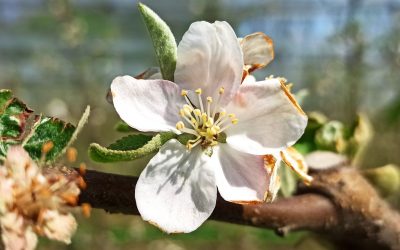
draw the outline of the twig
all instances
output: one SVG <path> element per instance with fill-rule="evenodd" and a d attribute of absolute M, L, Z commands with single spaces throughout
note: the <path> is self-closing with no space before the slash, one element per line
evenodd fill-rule
<path fill-rule="evenodd" d="M 211 216 L 213 220 L 273 229 L 278 233 L 284 235 L 289 231 L 302 229 L 309 230 L 327 235 L 341 245 L 342 249 L 356 247 L 363 247 L 363 249 L 400 249 L 400 215 L 389 207 L 378 195 L 372 187 L 355 169 L 343 168 L 337 170 L 315 173 L 313 185 L 302 189 L 305 193 L 286 199 L 279 199 L 271 204 L 249 205 L 244 205 L 229 203 L 218 197 L 216 208 Z M 99 172 L 88 170 L 84 177 L 87 184 L 87 189 L 83 191 L 80 197 L 80 203 L 89 203 L 95 208 L 103 209 L 111 213 L 133 214 L 138 215 L 134 194 L 137 177 L 133 177 Z"/>

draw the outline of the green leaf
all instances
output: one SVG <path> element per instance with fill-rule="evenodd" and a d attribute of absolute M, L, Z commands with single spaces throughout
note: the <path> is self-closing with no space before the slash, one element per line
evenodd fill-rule
<path fill-rule="evenodd" d="M 93 161 L 108 163 L 108 162 L 131 161 L 152 153 L 157 152 L 162 145 L 169 140 L 176 137 L 175 133 L 169 132 L 165 132 L 152 136 L 142 135 L 140 134 L 127 136 L 110 145 L 109 147 L 104 147 L 96 143 L 92 143 L 89 148 L 89 155 Z"/>
<path fill-rule="evenodd" d="M 23 143 L 24 148 L 30 155 L 33 159 L 37 160 L 41 159 L 42 155 L 42 149 L 44 144 L 50 141 L 54 144 L 53 148 L 46 154 L 45 161 L 52 162 L 65 153 L 66 149 L 76 140 L 78 134 L 81 130 L 87 121 L 90 113 L 90 108 L 88 105 L 76 127 L 71 124 L 55 118 L 38 116 L 36 118 L 36 122 L 35 122 L 29 135 L 25 139 Z"/>
<path fill-rule="evenodd" d="M 119 121 L 114 127 L 114 129 L 118 132 L 124 133 L 133 132 L 139 132 L 135 129 L 130 127 L 129 125 L 122 121 Z"/>
<path fill-rule="evenodd" d="M 174 81 L 174 74 L 176 66 L 177 54 L 177 47 L 175 39 L 173 34 L 168 26 L 157 14 L 144 4 L 138 3 L 138 8 L 142 16 L 146 26 L 149 32 L 155 51 L 156 56 L 158 60 L 161 72 L 163 79 Z"/>
<path fill-rule="evenodd" d="M 9 146 L 20 143 L 24 134 L 26 127 L 26 123 L 32 112 L 25 104 L 16 98 L 14 98 L 12 92 L 9 90 L 0 90 L 0 157 L 3 158 L 5 156 Z"/>
<path fill-rule="evenodd" d="M 62 153 L 70 140 L 76 128 L 71 124 L 60 120 L 55 118 L 37 116 L 32 132 L 29 136 L 24 144 L 24 148 L 30 155 L 33 159 L 37 160 L 41 159 L 42 155 L 42 149 L 44 144 L 50 141 L 55 145 L 53 147 L 46 155 L 45 161 L 49 161 L 53 160 L 56 158 Z"/>
<path fill-rule="evenodd" d="M 142 147 L 154 137 L 152 136 L 140 134 L 136 134 L 138 135 L 130 135 L 122 138 L 109 146 L 108 149 L 117 150 L 127 151 L 128 150 L 134 150 L 138 149 Z"/>

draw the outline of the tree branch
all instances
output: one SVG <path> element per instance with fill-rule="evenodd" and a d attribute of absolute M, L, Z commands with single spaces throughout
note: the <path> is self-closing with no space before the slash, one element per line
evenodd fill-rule
<path fill-rule="evenodd" d="M 389 248 L 400 249 L 400 215 L 389 207 L 378 195 L 371 185 L 355 170 L 351 168 L 342 168 L 331 171 L 320 172 L 314 174 L 314 183 L 309 187 L 302 187 L 302 194 L 286 199 L 281 199 L 269 204 L 244 205 L 229 203 L 218 197 L 216 207 L 211 217 L 213 220 L 273 229 L 278 233 L 283 235 L 289 231 L 303 229 L 321 233 L 340 243 L 341 247 L 351 248 L 361 246 L 365 249 Z M 98 172 L 89 169 L 84 177 L 88 187 L 80 194 L 80 203 L 89 203 L 92 207 L 103 209 L 110 213 L 139 214 L 136 205 L 134 193 L 137 177 L 124 176 Z"/>

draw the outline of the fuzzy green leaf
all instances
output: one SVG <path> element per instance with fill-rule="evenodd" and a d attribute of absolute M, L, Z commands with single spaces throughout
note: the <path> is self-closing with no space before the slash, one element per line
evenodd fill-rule
<path fill-rule="evenodd" d="M 154 136 L 140 135 L 142 134 L 132 135 L 128 136 L 121 139 L 108 147 L 104 147 L 96 143 L 92 143 L 89 148 L 89 154 L 92 160 L 105 163 L 109 162 L 130 161 L 137 159 L 152 153 L 157 152 L 162 145 L 169 140 L 176 137 L 175 133 L 169 132 L 164 132 Z"/>
<path fill-rule="evenodd" d="M 129 125 L 122 121 L 119 121 L 114 127 L 114 129 L 118 132 L 124 133 L 133 132 L 138 132 L 138 130 L 131 128 Z"/>
<path fill-rule="evenodd" d="M 146 26 L 149 32 L 155 51 L 160 68 L 163 79 L 174 81 L 174 74 L 176 66 L 177 54 L 177 47 L 175 39 L 173 34 L 168 26 L 157 14 L 144 4 L 138 3 L 138 8 L 142 16 Z"/>
<path fill-rule="evenodd" d="M 128 150 L 134 150 L 138 149 L 142 147 L 154 137 L 152 136 L 140 134 L 136 134 L 138 135 L 130 135 L 122 138 L 117 141 L 109 146 L 108 149 L 117 150 L 127 151 Z"/>

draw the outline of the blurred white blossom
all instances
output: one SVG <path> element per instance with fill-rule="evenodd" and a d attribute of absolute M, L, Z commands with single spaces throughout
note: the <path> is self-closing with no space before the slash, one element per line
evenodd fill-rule
<path fill-rule="evenodd" d="M 36 163 L 31 159 L 26 151 L 22 147 L 14 146 L 9 149 L 3 165 L 0 165 L 0 219 L 2 239 L 6 250 L 11 250 L 34 249 L 37 243 L 37 235 L 44 236 L 50 239 L 61 241 L 68 244 L 72 235 L 77 228 L 77 224 L 74 218 L 70 213 L 70 207 L 76 204 L 78 196 L 80 192 L 78 185 L 79 175 L 68 177 L 55 170 L 44 175 Z"/>

